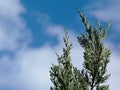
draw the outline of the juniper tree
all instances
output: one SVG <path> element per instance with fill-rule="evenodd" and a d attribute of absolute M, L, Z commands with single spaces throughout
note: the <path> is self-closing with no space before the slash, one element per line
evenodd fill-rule
<path fill-rule="evenodd" d="M 51 81 L 52 81 L 54 85 L 53 89 L 51 86 L 51 90 L 72 90 L 73 88 L 72 89 L 73 85 L 73 81 L 72 83 L 73 78 L 72 65 L 70 57 L 70 51 L 72 47 L 72 44 L 70 44 L 68 39 L 69 39 L 67 32 L 66 31 L 65 39 L 64 37 L 65 48 L 63 48 L 63 55 L 59 56 L 60 55 L 56 54 L 57 55 L 58 65 L 56 65 L 52 64 L 51 71 L 50 70 Z M 69 87 L 70 86 L 72 87 Z"/>
<path fill-rule="evenodd" d="M 84 57 L 83 68 L 80 70 L 73 66 L 71 62 L 70 53 L 72 48 L 72 44 L 69 41 L 69 36 L 66 30 L 65 35 L 64 39 L 65 48 L 63 48 L 63 54 L 61 55 L 56 54 L 58 63 L 57 65 L 53 64 L 52 64 L 50 72 L 51 80 L 54 85 L 54 86 L 49 88 L 52 90 L 109 90 L 109 85 L 104 85 L 104 83 L 108 78 L 110 75 L 111 74 L 107 74 L 107 65 L 109 62 L 109 58 L 111 53 L 109 49 L 105 48 L 103 41 L 107 35 L 110 24 L 109 22 L 108 25 L 106 29 L 104 30 L 101 24 L 98 21 L 98 28 L 96 28 L 91 25 L 89 25 L 88 21 L 87 21 L 85 16 L 78 10 L 77 10 L 79 14 L 86 29 L 86 33 L 84 34 L 82 34 L 77 38 L 80 45 L 83 47 L 84 51 L 83 53 Z"/>
<path fill-rule="evenodd" d="M 56 65 L 52 64 L 51 71 L 50 70 L 51 81 L 53 82 L 54 86 L 54 87 L 49 88 L 52 90 L 80 90 L 78 89 L 83 90 L 87 90 L 86 87 L 87 89 L 87 84 L 84 79 L 86 78 L 83 75 L 85 74 L 81 73 L 80 72 L 80 71 L 76 69 L 78 68 L 73 67 L 72 63 L 71 62 L 70 54 L 72 47 L 72 43 L 69 42 L 69 37 L 67 32 L 66 31 L 65 38 L 64 36 L 63 40 L 64 38 L 65 48 L 63 48 L 63 55 L 59 56 L 60 55 L 56 54 L 57 56 L 58 65 Z"/>
<path fill-rule="evenodd" d="M 111 53 L 109 49 L 105 48 L 104 43 L 103 45 L 103 40 L 107 35 L 110 24 L 110 21 L 108 24 L 107 28 L 104 30 L 101 24 L 98 21 L 98 29 L 90 25 L 89 24 L 84 15 L 78 10 L 78 14 L 79 12 L 81 19 L 82 17 L 82 22 L 83 22 L 86 29 L 86 34 L 82 34 L 79 38 L 78 36 L 78 41 L 80 44 L 84 49 L 84 62 L 83 67 L 84 67 L 83 69 L 85 76 L 86 79 L 85 79 L 89 86 L 89 89 L 92 90 L 95 88 L 97 89 L 95 90 L 109 90 L 109 86 L 107 85 L 102 85 L 108 78 L 111 75 L 106 73 L 107 69 L 107 65 L 109 62 L 109 58 Z"/>

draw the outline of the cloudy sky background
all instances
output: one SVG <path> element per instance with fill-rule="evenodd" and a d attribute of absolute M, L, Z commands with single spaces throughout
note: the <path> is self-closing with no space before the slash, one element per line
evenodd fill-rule
<path fill-rule="evenodd" d="M 53 0 L 52 1 L 46 0 L 9 0 L 0 0 L 0 90 L 48 90 L 52 84 L 50 80 L 49 72 L 51 63 L 56 63 L 56 58 L 55 52 L 61 53 L 64 46 L 62 39 L 64 35 L 64 29 L 67 28 L 69 32 L 71 42 L 73 42 L 74 48 L 72 51 L 71 56 L 74 66 L 81 68 L 83 60 L 82 54 L 83 50 L 79 45 L 76 38 L 82 32 L 85 30 L 83 25 L 78 15 L 75 10 L 78 6 L 86 16 L 88 20 L 91 24 L 96 26 L 97 19 L 101 22 L 104 27 L 106 27 L 109 20 L 113 21 L 112 22 L 108 36 L 107 40 L 105 42 L 106 47 L 110 47 L 112 52 L 111 57 L 111 61 L 108 67 L 108 72 L 111 73 L 111 76 L 107 83 L 110 84 L 110 90 L 119 90 L 120 72 L 120 43 L 120 17 L 119 19 L 120 14 L 119 10 L 120 6 L 120 0 L 100 0 L 96 1 L 92 0 L 88 1 L 82 0 L 59 0 L 61 1 Z"/>

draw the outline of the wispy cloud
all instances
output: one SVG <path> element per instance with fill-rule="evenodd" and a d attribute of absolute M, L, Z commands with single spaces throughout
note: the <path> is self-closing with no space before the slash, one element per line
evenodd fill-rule
<path fill-rule="evenodd" d="M 24 6 L 23 8 L 20 4 L 20 1 L 18 0 L 10 0 L 12 1 L 6 0 L 0 0 L 0 50 L 4 50 L 5 49 L 10 50 L 14 50 L 20 47 L 20 44 L 23 44 L 19 42 L 23 41 L 22 42 L 26 41 L 25 42 L 29 41 L 29 39 L 25 37 L 30 35 L 29 34 L 29 33 L 25 25 L 25 24 L 24 20 L 19 16 L 25 11 Z"/>
<path fill-rule="evenodd" d="M 27 28 L 23 19 L 20 17 L 23 12 L 25 12 L 25 10 L 23 6 L 21 4 L 19 0 L 10 0 L 12 1 L 6 0 L 0 0 L 0 80 L 1 78 L 0 84 L 0 88 L 6 88 L 11 89 L 9 88 L 13 86 L 14 88 L 17 87 L 16 82 L 15 82 L 18 78 L 15 76 L 19 74 L 19 61 L 15 59 L 16 55 L 18 52 L 20 50 L 25 47 L 26 47 L 30 40 L 30 33 Z"/>
<path fill-rule="evenodd" d="M 108 21 L 107 22 L 111 20 L 113 25 L 114 29 L 117 30 L 120 28 L 119 26 L 120 20 L 119 16 L 120 14 L 119 10 L 120 6 L 120 1 L 118 0 L 111 0 L 107 1 L 101 0 L 102 1 L 95 2 L 94 1 L 92 6 L 90 5 L 87 6 L 89 10 L 88 13 L 92 13 L 90 14 L 96 17 L 101 20 L 106 21 L 104 22 Z"/>
<path fill-rule="evenodd" d="M 111 58 L 110 63 L 108 67 L 108 72 L 112 74 L 111 75 L 108 81 L 110 82 L 108 82 L 110 85 L 110 90 L 119 90 L 119 85 L 118 85 L 120 78 L 119 74 L 120 76 L 120 70 L 119 72 L 120 66 L 119 62 L 120 63 L 119 57 L 120 59 L 119 53 L 113 50 L 112 51 L 111 57 L 110 60 Z"/>

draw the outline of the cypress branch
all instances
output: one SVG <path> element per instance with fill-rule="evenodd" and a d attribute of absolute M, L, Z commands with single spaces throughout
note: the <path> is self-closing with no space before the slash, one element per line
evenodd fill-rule
<path fill-rule="evenodd" d="M 105 47 L 103 43 L 103 39 L 105 39 L 108 33 L 108 30 L 110 26 L 110 21 L 108 24 L 107 29 L 106 27 L 105 31 L 99 21 L 98 24 L 98 31 L 96 28 L 89 24 L 85 16 L 81 13 L 79 9 L 77 9 L 77 11 L 79 14 L 85 27 L 86 31 L 86 33 L 84 34 L 82 34 L 78 37 L 77 37 L 79 44 L 83 47 L 84 51 L 83 54 L 84 54 L 83 58 L 84 56 L 83 68 L 80 70 L 73 66 L 71 62 L 71 58 L 70 55 L 72 47 L 72 43 L 70 43 L 69 38 L 68 32 L 65 29 L 65 37 L 63 38 L 65 47 L 64 46 L 62 55 L 58 55 L 56 52 L 57 57 L 57 61 L 58 61 L 57 65 L 52 64 L 50 72 L 51 80 L 54 86 L 49 88 L 51 89 L 49 90 L 109 90 L 109 85 L 104 85 L 105 81 L 109 78 L 110 74 L 107 74 L 107 66 L 110 60 L 109 59 L 111 53 L 109 49 Z"/>

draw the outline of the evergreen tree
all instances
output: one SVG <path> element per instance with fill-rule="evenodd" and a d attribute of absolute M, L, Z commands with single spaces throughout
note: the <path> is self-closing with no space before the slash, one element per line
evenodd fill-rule
<path fill-rule="evenodd" d="M 99 30 L 91 25 L 89 25 L 88 21 L 87 21 L 85 16 L 78 10 L 77 10 L 79 14 L 86 29 L 86 33 L 84 34 L 80 34 L 82 35 L 78 37 L 78 41 L 80 45 L 84 48 L 84 57 L 83 68 L 80 70 L 73 66 L 71 62 L 70 54 L 72 47 L 72 43 L 69 42 L 69 38 L 68 33 L 65 29 L 65 37 L 63 38 L 64 40 L 65 48 L 63 48 L 63 54 L 61 55 L 56 54 L 58 63 L 57 65 L 52 64 L 50 72 L 51 80 L 54 85 L 54 86 L 49 88 L 52 90 L 109 90 L 109 85 L 104 85 L 105 81 L 107 80 L 110 75 L 110 74 L 105 73 L 107 72 L 107 65 L 109 62 L 109 58 L 111 53 L 110 50 L 104 47 L 103 40 L 107 35 L 110 24 L 109 22 L 108 25 L 106 29 L 104 30 L 101 24 L 98 21 L 98 29 Z"/>

